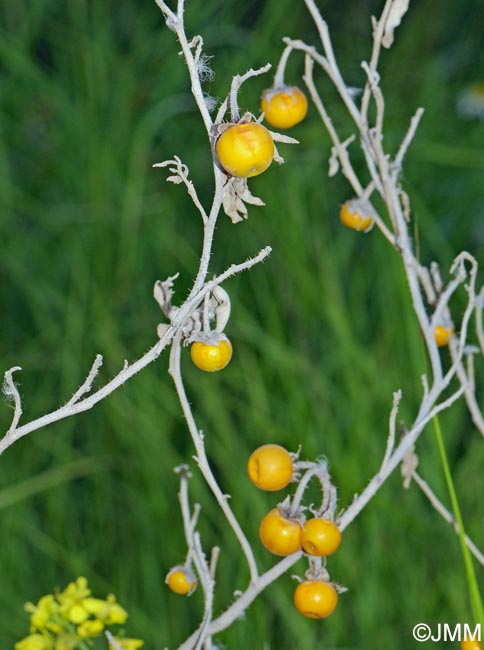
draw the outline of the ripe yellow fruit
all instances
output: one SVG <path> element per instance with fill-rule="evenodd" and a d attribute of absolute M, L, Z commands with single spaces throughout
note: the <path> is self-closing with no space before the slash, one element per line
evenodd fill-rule
<path fill-rule="evenodd" d="M 293 464 L 292 459 L 288 451 L 279 445 L 273 444 L 267 444 L 260 447 L 253 452 L 249 459 L 247 468 L 250 480 L 260 489 L 268 491 L 277 491 L 287 486 L 291 480 L 293 472 Z"/>
<path fill-rule="evenodd" d="M 226 367 L 230 361 L 232 356 L 232 346 L 230 342 L 227 338 L 221 338 L 217 344 L 209 344 L 199 341 L 193 343 L 190 350 L 191 354 L 191 358 L 193 362 L 198 368 L 207 372 L 216 372 Z"/>
<path fill-rule="evenodd" d="M 274 143 L 268 130 L 263 126 L 257 123 L 241 123 L 228 128 L 221 134 L 216 143 L 216 153 L 221 167 L 229 174 L 236 177 L 248 178 L 261 174 L 270 166 L 274 155 Z"/>
<path fill-rule="evenodd" d="M 275 555 L 284 556 L 294 553 L 301 549 L 301 527 L 298 521 L 282 516 L 276 507 L 268 513 L 261 521 L 259 529 L 260 538 L 264 547 Z"/>
<path fill-rule="evenodd" d="M 369 216 L 363 215 L 359 209 L 356 200 L 344 202 L 340 212 L 340 217 L 342 224 L 349 228 L 353 229 L 359 232 L 368 232 L 373 226 L 373 219 Z"/>
<path fill-rule="evenodd" d="M 265 119 L 270 125 L 280 129 L 287 129 L 292 127 L 300 122 L 305 118 L 308 108 L 308 103 L 305 95 L 299 88 L 284 86 L 278 89 L 271 89 L 264 91 L 261 100 L 261 110 L 265 115 Z"/>
<path fill-rule="evenodd" d="M 301 540 L 302 546 L 306 553 L 316 556 L 327 556 L 333 554 L 340 546 L 342 536 L 338 527 L 330 520 L 319 518 L 313 518 L 306 521 L 303 526 L 301 536 Z"/>
<path fill-rule="evenodd" d="M 452 327 L 446 328 L 438 324 L 434 329 L 434 335 L 435 341 L 438 347 L 443 347 L 448 345 L 450 339 L 454 332 L 454 328 Z"/>
<path fill-rule="evenodd" d="M 165 582 L 173 592 L 182 595 L 188 595 L 192 593 L 196 587 L 197 581 L 193 572 L 186 567 L 182 566 L 176 566 L 170 570 L 165 579 Z"/>
<path fill-rule="evenodd" d="M 335 610 L 338 603 L 338 595 L 334 587 L 328 583 L 316 580 L 309 580 L 299 584 L 294 593 L 294 603 L 297 610 L 306 617 L 316 619 L 326 618 Z"/>

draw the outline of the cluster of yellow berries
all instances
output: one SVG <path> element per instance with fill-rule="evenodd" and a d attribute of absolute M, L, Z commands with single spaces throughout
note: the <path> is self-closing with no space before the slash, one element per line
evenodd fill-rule
<path fill-rule="evenodd" d="M 229 124 L 224 126 L 215 144 L 217 162 L 226 173 L 234 177 L 249 178 L 261 174 L 271 165 L 275 151 L 273 139 L 270 132 L 263 125 L 256 122 L 241 121 L 237 124 Z M 301 122 L 306 116 L 308 108 L 307 98 L 300 88 L 282 85 L 270 88 L 263 92 L 260 107 L 268 124 L 278 129 L 288 129 Z M 374 224 L 374 220 L 366 202 L 359 199 L 353 199 L 344 203 L 340 211 L 340 218 L 343 225 L 359 232 L 369 232 Z"/>
<path fill-rule="evenodd" d="M 275 555 L 286 556 L 301 550 L 311 556 L 326 557 L 332 554 L 339 548 L 341 541 L 341 532 L 334 522 L 317 516 L 302 522 L 300 517 L 293 517 L 281 507 L 272 509 L 260 522 L 259 533 L 263 546 Z M 266 444 L 255 450 L 250 457 L 248 463 L 248 473 L 251 480 L 260 490 L 273 491 L 282 489 L 290 483 L 294 472 L 292 455 L 284 448 L 275 444 Z M 335 609 L 338 602 L 338 594 L 333 585 L 326 581 L 317 579 L 311 579 L 300 583 L 294 593 L 294 603 L 298 611 L 306 617 L 318 619 L 328 617 Z"/>
<path fill-rule="evenodd" d="M 274 142 L 270 132 L 259 122 L 242 121 L 237 124 L 229 124 L 224 126 L 215 144 L 217 162 L 226 173 L 234 177 L 249 178 L 261 174 L 271 165 L 275 152 Z M 306 116 L 308 108 L 307 97 L 298 87 L 284 86 L 271 87 L 263 92 L 260 107 L 268 124 L 278 129 L 289 129 L 302 121 Z M 371 214 L 367 212 L 364 202 L 357 199 L 346 201 L 340 211 L 340 218 L 343 225 L 359 232 L 368 232 L 374 226 L 374 220 Z"/>
<path fill-rule="evenodd" d="M 222 131 L 215 144 L 217 160 L 222 169 L 229 175 L 242 178 L 249 178 L 261 174 L 270 166 L 274 157 L 275 149 L 273 139 L 267 128 L 256 122 L 242 122 L 228 125 Z M 267 123 L 279 129 L 285 129 L 290 128 L 303 120 L 306 115 L 308 105 L 306 97 L 299 88 L 283 86 L 266 90 L 262 96 L 261 107 Z"/>
<path fill-rule="evenodd" d="M 116 600 L 113 594 L 104 599 L 92 597 L 86 578 L 80 576 L 75 582 L 71 582 L 63 591 L 43 596 L 36 605 L 27 602 L 25 608 L 30 614 L 30 635 L 15 644 L 15 650 L 72 650 L 79 647 L 80 642 L 88 643 L 93 639 L 100 636 L 108 626 L 124 624 L 128 616 L 127 612 Z M 113 637 L 120 650 L 137 650 L 143 646 L 143 640 L 120 637 Z M 114 647 L 109 645 L 110 650 Z"/>

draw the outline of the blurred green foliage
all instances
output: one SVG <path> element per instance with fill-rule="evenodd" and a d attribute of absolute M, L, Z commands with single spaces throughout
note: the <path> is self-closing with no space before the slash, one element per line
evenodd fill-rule
<path fill-rule="evenodd" d="M 201 244 L 201 221 L 182 188 L 166 184 L 164 172 L 150 166 L 176 153 L 188 164 L 203 201 L 210 201 L 212 185 L 210 150 L 189 91 L 185 65 L 154 1 L 6 0 L 0 6 L 0 239 L 0 355 L 2 369 L 22 365 L 19 379 L 26 421 L 59 406 L 76 390 L 98 351 L 104 355 L 101 383 L 153 344 L 160 313 L 151 296 L 153 282 L 179 272 L 175 295 L 180 302 L 193 281 Z M 302 457 L 328 456 L 343 508 L 364 487 L 382 458 L 393 391 L 403 388 L 402 419 L 411 422 L 421 394 L 420 377 L 427 365 L 399 259 L 376 231 L 365 237 L 342 228 L 336 215 L 349 190 L 343 178 L 327 179 L 329 140 L 314 110 L 293 132 L 302 145 L 284 148 L 285 164 L 250 182 L 268 206 L 251 210 L 249 221 L 235 226 L 221 216 L 211 269 L 215 273 L 271 244 L 271 260 L 228 283 L 234 309 L 228 332 L 235 349 L 233 362 L 221 375 L 205 376 L 183 360 L 191 400 L 218 478 L 254 545 L 261 568 L 275 561 L 259 546 L 257 529 L 260 518 L 280 497 L 261 493 L 247 483 L 245 460 L 255 446 L 274 440 L 294 450 L 302 444 Z M 193 449 L 169 378 L 166 355 L 91 411 L 34 433 L 7 450 L 0 463 L 0 646 L 6 650 L 29 630 L 22 605 L 83 574 L 101 595 L 113 590 L 131 614 L 127 633 L 145 639 L 147 648 L 175 647 L 197 625 L 202 609 L 200 593 L 186 600 L 166 592 L 163 575 L 185 555 L 173 467 L 189 459 L 193 467 L 192 495 L 203 507 L 200 525 L 205 548 L 221 545 L 216 611 L 223 609 L 248 578 L 238 547 L 191 460 Z M 320 623 L 301 618 L 291 606 L 294 583 L 288 575 L 269 588 L 238 623 L 218 639 L 228 648 L 261 650 L 404 649 L 416 647 L 410 633 L 415 622 L 471 621 L 466 582 L 457 538 L 414 487 L 405 493 L 396 474 L 345 534 L 341 550 L 328 564 L 333 579 L 349 587 L 333 617 Z M 482 42 L 483 5 L 476 2 L 414 2 L 390 52 L 384 52 L 381 70 L 387 101 L 386 143 L 394 151 L 417 105 L 427 110 L 408 156 L 403 182 L 412 200 L 416 240 L 423 261 L 438 259 L 446 270 L 454 254 L 464 248 L 482 259 L 483 219 L 484 122 L 461 120 L 455 109 L 457 95 L 467 83 L 484 78 Z M 212 96 L 224 97 L 232 75 L 278 59 L 285 34 L 318 42 L 302 1 L 187 1 L 186 18 L 188 34 L 202 33 L 217 77 L 205 87 Z M 468 532 L 482 545 L 484 444 L 459 406 L 440 418 Z M 370 55 L 370 14 L 380 12 L 383 2 L 330 0 L 321 3 L 347 83 L 359 87 L 365 81 L 359 62 Z M 447 497 L 435 441 L 430 430 L 418 446 L 422 472 L 445 502 Z M 335 122 L 346 137 L 352 129 L 326 79 L 318 82 Z M 269 76 L 246 85 L 239 96 L 242 107 L 257 113 L 260 91 L 271 83 Z M 299 84 L 303 60 L 295 55 L 288 75 Z M 0 417 L 3 428 L 8 426 L 11 410 L 4 402 Z M 303 562 L 293 571 L 303 575 Z"/>

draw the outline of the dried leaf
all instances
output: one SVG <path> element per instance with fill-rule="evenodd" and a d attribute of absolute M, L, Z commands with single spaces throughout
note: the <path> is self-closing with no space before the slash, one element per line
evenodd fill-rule
<path fill-rule="evenodd" d="M 174 176 L 169 176 L 166 178 L 167 182 L 171 182 L 175 184 L 179 184 L 182 183 L 182 179 L 177 175 L 172 175 Z"/>
<path fill-rule="evenodd" d="M 400 25 L 402 18 L 408 9 L 409 4 L 409 0 L 394 0 L 385 24 L 384 33 L 382 40 L 382 44 L 385 48 L 389 48 L 392 46 L 394 39 L 394 29 Z"/>
<path fill-rule="evenodd" d="M 167 331 L 170 327 L 170 325 L 165 323 L 159 323 L 157 327 L 157 334 L 160 339 L 165 335 Z"/>
<path fill-rule="evenodd" d="M 280 133 L 269 131 L 270 134 L 272 138 L 275 142 L 278 142 L 290 144 L 299 144 L 299 141 L 294 138 L 291 137 Z"/>
<path fill-rule="evenodd" d="M 402 459 L 401 468 L 401 474 L 403 479 L 403 485 L 404 489 L 408 489 L 410 486 L 413 474 L 417 468 L 419 463 L 418 457 L 415 452 L 414 447 L 410 448 Z"/>
<path fill-rule="evenodd" d="M 265 204 L 260 198 L 253 195 L 248 191 L 242 198 L 244 202 L 257 206 L 264 206 Z"/>
<path fill-rule="evenodd" d="M 230 218 L 233 223 L 237 223 L 247 218 L 248 213 L 243 202 L 241 202 L 232 186 L 229 183 L 225 189 L 222 203 L 224 211 Z"/>
<path fill-rule="evenodd" d="M 283 164 L 284 163 L 284 159 L 279 153 L 276 146 L 274 144 L 274 151 L 273 160 L 279 164 Z"/>
<path fill-rule="evenodd" d="M 173 289 L 174 283 L 179 274 L 175 274 L 174 276 L 171 276 L 164 281 L 156 281 L 154 287 L 153 294 L 155 299 L 166 316 L 169 316 L 173 308 L 171 302 L 174 293 Z"/>
<path fill-rule="evenodd" d="M 254 196 L 250 191 L 248 187 L 247 180 L 244 178 L 232 178 L 234 189 L 241 200 L 250 204 L 259 206 L 263 206 L 266 204 L 259 198 Z"/>
<path fill-rule="evenodd" d="M 261 199 L 252 195 L 247 185 L 247 179 L 232 177 L 227 183 L 224 189 L 223 204 L 224 211 L 231 219 L 233 223 L 237 223 L 248 217 L 248 211 L 245 203 L 260 206 L 264 205 Z"/>

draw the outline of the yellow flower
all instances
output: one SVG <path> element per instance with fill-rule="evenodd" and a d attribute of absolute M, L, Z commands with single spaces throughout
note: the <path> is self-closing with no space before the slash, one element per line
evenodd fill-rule
<path fill-rule="evenodd" d="M 81 603 L 75 603 L 64 613 L 65 617 L 71 622 L 75 624 L 79 624 L 85 621 L 89 617 L 89 613 L 86 610 Z"/>
<path fill-rule="evenodd" d="M 15 644 L 15 650 L 52 650 L 52 639 L 50 636 L 46 636 L 39 634 L 32 634 L 25 638 Z"/>
<path fill-rule="evenodd" d="M 128 615 L 125 609 L 117 603 L 114 595 L 110 594 L 106 600 L 95 598 L 87 598 L 82 601 L 82 604 L 86 611 L 93 615 L 98 619 L 108 625 L 125 623 Z"/>
<path fill-rule="evenodd" d="M 82 604 L 86 611 L 100 619 L 104 619 L 107 615 L 109 604 L 107 601 L 99 598 L 90 597 L 83 600 Z"/>
<path fill-rule="evenodd" d="M 105 625 L 124 624 L 128 616 L 127 612 L 116 600 L 115 596 L 111 594 L 104 600 L 92 597 L 86 578 L 81 576 L 71 583 L 61 592 L 44 596 L 39 600 L 37 604 L 27 603 L 24 608 L 31 614 L 31 635 L 20 641 L 15 646 L 15 650 L 76 650 L 79 645 L 90 645 L 90 639 L 102 635 Z M 119 647 L 123 650 L 137 650 L 143 646 L 143 641 L 136 639 L 128 639 L 124 638 L 118 640 Z"/>
<path fill-rule="evenodd" d="M 87 580 L 85 577 L 80 577 L 74 582 L 69 583 L 65 590 L 56 596 L 61 604 L 66 603 L 78 602 L 91 595 L 91 591 L 88 587 Z"/>
<path fill-rule="evenodd" d="M 116 643 L 121 650 L 137 650 L 144 645 L 143 641 L 138 639 L 122 638 L 113 637 Z M 109 644 L 109 650 L 114 650 L 114 646 L 111 644 Z"/>
<path fill-rule="evenodd" d="M 31 613 L 31 632 L 48 630 L 57 633 L 62 630 L 61 626 L 57 623 L 55 621 L 59 611 L 59 606 L 53 595 L 51 594 L 43 596 L 38 602 L 36 606 L 31 603 L 26 603 L 25 610 Z"/>
<path fill-rule="evenodd" d="M 69 583 L 65 590 L 56 596 L 60 604 L 59 611 L 64 618 L 75 624 L 81 623 L 87 619 L 89 614 L 82 605 L 82 601 L 91 595 L 91 591 L 88 586 L 86 577 L 80 577 L 74 582 Z"/>
<path fill-rule="evenodd" d="M 77 627 L 77 633 L 80 638 L 91 638 L 100 634 L 103 630 L 104 626 L 101 620 L 87 620 Z"/>
<path fill-rule="evenodd" d="M 113 594 L 109 594 L 107 598 L 108 610 L 107 617 L 106 615 L 105 623 L 109 625 L 114 624 L 123 624 L 127 620 L 128 614 L 124 608 L 116 602 L 116 598 Z"/>

